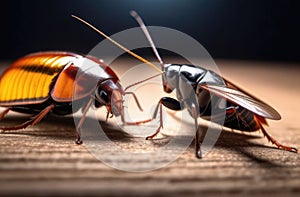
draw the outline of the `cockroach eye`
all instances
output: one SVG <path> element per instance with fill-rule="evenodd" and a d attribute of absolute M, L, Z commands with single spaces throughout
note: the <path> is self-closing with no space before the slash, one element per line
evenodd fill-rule
<path fill-rule="evenodd" d="M 102 100 L 103 100 L 107 103 L 109 103 L 109 99 L 107 94 L 104 90 L 100 90 L 99 96 L 100 96 Z"/>

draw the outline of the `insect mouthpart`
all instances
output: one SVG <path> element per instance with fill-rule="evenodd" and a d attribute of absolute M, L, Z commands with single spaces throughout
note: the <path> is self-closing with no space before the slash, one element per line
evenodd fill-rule
<path fill-rule="evenodd" d="M 171 93 L 173 91 L 167 83 L 164 83 L 163 86 L 164 91 L 167 93 Z"/>
<path fill-rule="evenodd" d="M 118 116 L 122 113 L 120 113 L 120 108 L 119 110 L 118 106 L 114 106 L 116 105 L 112 106 L 111 105 L 111 110 L 112 114 L 116 115 L 114 116 Z"/>
<path fill-rule="evenodd" d="M 111 103 L 110 107 L 111 109 L 111 113 L 116 116 L 122 115 L 121 114 L 123 110 L 123 101 L 122 96 L 120 92 L 116 90 L 115 89 L 112 93 L 111 99 Z"/>

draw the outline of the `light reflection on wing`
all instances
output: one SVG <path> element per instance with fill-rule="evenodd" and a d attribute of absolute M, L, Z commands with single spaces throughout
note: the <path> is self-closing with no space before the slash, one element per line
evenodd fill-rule
<path fill-rule="evenodd" d="M 254 113 L 258 115 L 269 119 L 280 120 L 281 118 L 280 114 L 273 108 L 262 101 L 252 96 L 238 87 L 231 83 L 226 80 L 224 81 L 230 86 L 224 86 L 212 84 L 198 84 L 200 87 L 218 96 L 225 98 L 225 99 L 243 107 Z"/>

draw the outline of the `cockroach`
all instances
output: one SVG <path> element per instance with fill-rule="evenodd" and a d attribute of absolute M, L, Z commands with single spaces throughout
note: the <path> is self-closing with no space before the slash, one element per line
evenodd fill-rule
<path fill-rule="evenodd" d="M 135 100 L 140 110 L 142 110 L 137 98 L 133 92 L 125 92 L 119 82 L 119 79 L 115 72 L 107 65 L 95 57 L 67 52 L 41 52 L 30 54 L 14 62 L 2 75 L 0 79 L 0 106 L 7 108 L 0 115 L 0 120 L 4 118 L 9 111 L 22 112 L 20 113 L 35 114 L 32 118 L 20 125 L 0 128 L 3 132 L 10 130 L 19 130 L 36 124 L 48 114 L 51 113 L 58 115 L 64 115 L 71 114 L 81 108 L 83 112 L 75 131 L 76 135 L 76 143 L 81 145 L 81 127 L 83 124 L 89 108 L 93 103 L 96 108 L 103 106 L 107 107 L 107 113 L 106 120 L 111 115 L 120 116 L 124 124 L 138 124 L 145 121 L 135 122 L 126 122 L 124 117 L 123 106 L 123 96 L 127 94 L 131 94 Z M 98 73 L 86 73 L 82 68 L 85 63 L 94 66 L 99 67 Z M 75 97 L 75 102 L 80 103 L 78 109 L 74 109 L 72 102 Z M 78 82 L 74 82 L 78 73 L 84 73 Z M 96 80 L 97 84 L 91 84 Z"/>
<path fill-rule="evenodd" d="M 182 110 L 186 108 L 195 121 L 195 154 L 197 158 L 202 158 L 200 139 L 202 132 L 198 124 L 198 117 L 218 123 L 222 118 L 218 120 L 218 115 L 222 115 L 225 110 L 225 118 L 223 126 L 233 129 L 244 131 L 254 131 L 261 130 L 263 134 L 271 143 L 276 145 L 280 149 L 293 152 L 299 152 L 296 148 L 284 145 L 280 143 L 275 139 L 264 129 L 263 125 L 267 125 L 266 119 L 280 120 L 281 116 L 275 109 L 259 99 L 253 96 L 223 77 L 212 71 L 195 65 L 175 64 L 164 64 L 145 25 L 143 21 L 135 11 L 131 11 L 131 15 L 136 19 L 147 38 L 153 51 L 161 65 L 161 69 L 159 69 L 153 64 L 116 42 L 95 27 L 83 20 L 77 17 L 80 20 L 95 30 L 108 39 L 113 43 L 133 56 L 148 64 L 161 73 L 163 88 L 166 93 L 170 93 L 175 89 L 177 100 L 169 97 L 164 97 L 160 99 L 153 115 L 152 119 L 156 118 L 159 108 L 160 110 L 160 125 L 154 134 L 145 139 L 153 139 L 160 131 L 163 125 L 162 116 L 162 105 L 172 110 Z M 227 101 L 225 105 L 212 106 L 212 103 L 220 104 L 223 100 Z M 127 89 L 133 86 L 143 82 L 151 78 L 149 78 L 127 87 Z M 215 108 L 219 113 L 211 114 L 211 108 Z M 192 91 L 187 87 L 192 86 Z M 191 98 L 195 95 L 195 99 Z"/>

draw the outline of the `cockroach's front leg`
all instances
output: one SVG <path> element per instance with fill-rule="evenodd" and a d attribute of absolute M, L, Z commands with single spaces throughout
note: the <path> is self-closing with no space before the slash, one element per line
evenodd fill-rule
<path fill-rule="evenodd" d="M 199 125 L 198 124 L 198 112 L 194 104 L 193 103 L 191 107 L 192 109 L 195 127 L 195 156 L 198 158 L 202 158 L 202 154 L 200 140 L 200 136 L 203 136 L 201 135 L 202 130 L 201 130 Z"/>
<path fill-rule="evenodd" d="M 87 103 L 85 107 L 83 109 L 82 113 L 82 117 L 80 119 L 75 131 L 76 139 L 75 143 L 79 145 L 82 144 L 81 134 L 82 126 L 85 120 L 86 116 L 87 113 L 90 107 L 93 102 L 94 98 L 92 96 L 91 98 Z"/>
<path fill-rule="evenodd" d="M 172 98 L 168 97 L 165 97 L 161 98 L 157 105 L 153 114 L 152 120 L 153 118 L 154 120 L 157 116 L 158 110 L 159 108 L 160 118 L 160 124 L 155 133 L 150 136 L 146 137 L 147 140 L 152 139 L 156 136 L 157 136 L 163 126 L 163 120 L 162 109 L 162 105 L 163 105 L 169 109 L 177 111 L 182 110 L 180 102 Z"/>

